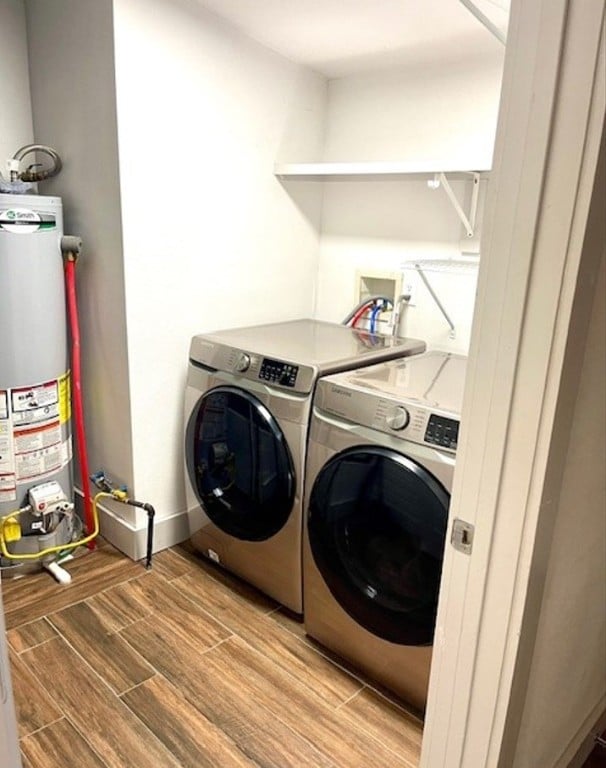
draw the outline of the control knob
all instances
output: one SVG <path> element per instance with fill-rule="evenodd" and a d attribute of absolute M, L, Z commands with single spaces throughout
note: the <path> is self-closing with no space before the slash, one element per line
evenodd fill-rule
<path fill-rule="evenodd" d="M 386 416 L 386 424 L 392 429 L 398 431 L 403 430 L 408 424 L 410 419 L 408 411 L 403 406 L 397 406 L 389 410 Z"/>
<path fill-rule="evenodd" d="M 251 359 L 249 355 L 243 352 L 238 355 L 235 363 L 234 370 L 237 372 L 243 373 L 249 369 L 251 363 Z"/>

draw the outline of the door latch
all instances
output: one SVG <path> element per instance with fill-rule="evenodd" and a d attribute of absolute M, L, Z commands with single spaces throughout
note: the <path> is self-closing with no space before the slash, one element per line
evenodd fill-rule
<path fill-rule="evenodd" d="M 470 554 L 472 550 L 474 533 L 474 526 L 471 524 L 459 518 L 455 518 L 453 522 L 451 537 L 451 544 L 456 550 L 466 554 Z"/>

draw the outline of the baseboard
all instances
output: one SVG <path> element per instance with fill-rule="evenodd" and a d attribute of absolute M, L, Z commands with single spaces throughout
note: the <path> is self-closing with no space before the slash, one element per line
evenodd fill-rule
<path fill-rule="evenodd" d="M 146 556 L 147 548 L 147 517 L 142 526 L 136 526 L 133 522 L 120 517 L 100 502 L 98 508 L 101 535 L 110 543 L 133 560 L 137 561 L 142 559 Z M 157 517 L 154 522 L 153 531 L 153 545 L 152 549 L 154 553 L 168 548 L 189 538 L 189 519 L 185 510 L 170 516 Z M 75 493 L 81 502 L 82 495 L 80 491 L 76 489 Z"/>
<path fill-rule="evenodd" d="M 595 738 L 606 729 L 606 695 L 604 695 L 592 710 L 585 720 L 575 736 L 571 741 L 554 768 L 581 768 L 595 745 Z"/>

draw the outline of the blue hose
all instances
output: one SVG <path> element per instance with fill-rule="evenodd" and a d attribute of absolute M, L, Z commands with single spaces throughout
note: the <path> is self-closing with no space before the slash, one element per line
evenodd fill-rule
<path fill-rule="evenodd" d="M 372 334 L 376 333 L 377 318 L 379 314 L 382 310 L 382 305 L 378 305 L 373 308 L 371 315 L 369 329 Z"/>

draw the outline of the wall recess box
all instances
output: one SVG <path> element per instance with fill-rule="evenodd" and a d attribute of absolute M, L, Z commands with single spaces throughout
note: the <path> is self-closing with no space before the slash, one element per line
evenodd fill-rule
<path fill-rule="evenodd" d="M 355 302 L 359 303 L 375 295 L 385 296 L 395 304 L 395 302 L 401 294 L 402 276 L 401 272 L 376 270 L 357 270 L 356 275 Z"/>

